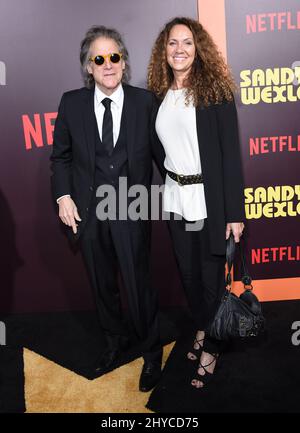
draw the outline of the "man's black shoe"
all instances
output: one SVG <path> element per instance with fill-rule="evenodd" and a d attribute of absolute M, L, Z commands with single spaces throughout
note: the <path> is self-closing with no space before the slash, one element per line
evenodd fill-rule
<path fill-rule="evenodd" d="M 117 349 L 107 350 L 96 364 L 95 372 L 98 373 L 103 373 L 110 369 L 115 362 L 119 357 L 121 352 L 119 348 L 115 348 Z"/>
<path fill-rule="evenodd" d="M 108 348 L 96 363 L 95 373 L 99 374 L 106 373 L 120 358 L 123 352 L 128 348 L 129 344 L 129 338 L 121 336 L 113 340 L 114 345 L 110 344 Z M 112 343 L 112 341 L 109 342 Z"/>
<path fill-rule="evenodd" d="M 154 388 L 155 386 L 158 382 L 160 378 L 161 374 L 161 364 L 157 362 L 153 362 L 147 361 L 144 364 L 141 374 L 139 384 L 139 390 L 142 392 L 147 392 Z"/>

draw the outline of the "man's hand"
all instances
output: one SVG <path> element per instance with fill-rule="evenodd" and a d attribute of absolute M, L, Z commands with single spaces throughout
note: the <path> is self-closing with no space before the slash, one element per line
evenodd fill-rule
<path fill-rule="evenodd" d="M 233 222 L 231 223 L 227 223 L 226 228 L 226 241 L 229 237 L 231 232 L 233 233 L 234 239 L 236 243 L 240 241 L 240 237 L 242 236 L 244 227 L 244 223 L 240 222 Z"/>
<path fill-rule="evenodd" d="M 60 199 L 58 203 L 59 207 L 59 216 L 63 223 L 71 227 L 72 227 L 73 233 L 75 234 L 77 233 L 77 229 L 78 223 L 77 225 L 76 221 L 81 221 L 81 219 L 78 213 L 77 208 L 74 202 L 71 198 L 72 197 L 64 197 Z"/>

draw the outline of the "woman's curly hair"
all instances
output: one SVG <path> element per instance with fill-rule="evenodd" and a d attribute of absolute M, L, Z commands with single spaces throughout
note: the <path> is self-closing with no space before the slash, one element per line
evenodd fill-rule
<path fill-rule="evenodd" d="M 189 18 L 183 17 L 177 17 L 168 22 L 160 33 L 153 47 L 150 62 L 148 69 L 148 88 L 155 93 L 158 97 L 162 99 L 170 88 L 174 78 L 171 67 L 167 64 L 166 51 L 167 43 L 171 29 L 178 24 L 187 26 L 192 31 L 196 52 L 196 56 L 190 72 L 184 83 L 184 87 L 187 87 L 186 98 L 186 103 L 192 100 L 194 106 L 204 105 L 207 106 L 211 104 L 220 103 L 225 99 L 229 101 L 233 99 L 233 92 L 237 89 L 230 71 L 225 61 L 211 37 L 199 22 Z"/>

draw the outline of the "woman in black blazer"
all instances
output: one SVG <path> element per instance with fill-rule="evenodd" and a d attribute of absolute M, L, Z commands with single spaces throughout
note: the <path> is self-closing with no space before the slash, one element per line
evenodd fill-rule
<path fill-rule="evenodd" d="M 193 348 L 188 354 L 189 359 L 198 360 L 196 374 L 191 384 L 197 388 L 203 387 L 212 377 L 222 344 L 209 336 L 209 325 L 213 319 L 224 289 L 225 254 L 226 240 L 232 232 L 237 243 L 243 231 L 244 210 L 243 183 L 240 155 L 236 109 L 233 96 L 235 86 L 227 66 L 210 36 L 199 22 L 186 18 L 176 18 L 165 25 L 154 45 L 148 72 L 148 86 L 156 95 L 160 101 L 155 126 L 156 132 L 165 152 L 164 165 L 166 173 L 164 196 L 164 210 L 170 213 L 169 227 L 176 257 L 189 305 L 197 330 Z"/>

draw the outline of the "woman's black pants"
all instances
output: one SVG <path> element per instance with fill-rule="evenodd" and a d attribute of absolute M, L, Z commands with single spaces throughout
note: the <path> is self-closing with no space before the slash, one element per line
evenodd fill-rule
<path fill-rule="evenodd" d="M 192 224 L 184 219 L 176 220 L 171 212 L 171 218 L 168 225 L 170 230 L 172 240 L 176 258 L 189 307 L 197 329 L 206 331 L 215 314 L 224 290 L 225 274 L 225 264 L 226 260 L 225 255 L 211 255 L 210 250 L 209 235 L 208 231 L 207 220 L 204 220 L 204 226 L 202 230 L 194 231 L 190 231 L 186 230 L 188 224 Z M 206 352 L 213 353 L 221 351 L 222 343 L 206 335 L 203 348 Z"/>

